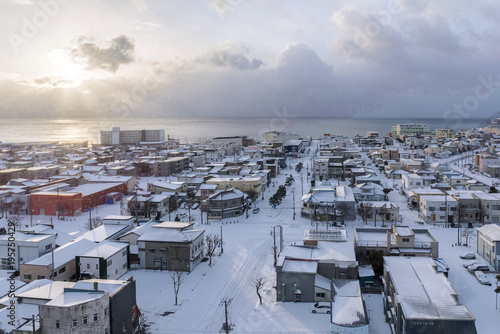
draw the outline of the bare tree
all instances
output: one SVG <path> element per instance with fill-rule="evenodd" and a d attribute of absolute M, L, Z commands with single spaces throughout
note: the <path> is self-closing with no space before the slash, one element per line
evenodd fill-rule
<path fill-rule="evenodd" d="M 388 218 L 389 214 L 389 211 L 386 206 L 383 206 L 378 208 L 377 213 L 381 219 L 382 223 L 382 226 L 385 226 L 385 222 Z"/>
<path fill-rule="evenodd" d="M 368 202 L 362 202 L 358 205 L 358 209 L 357 211 L 358 213 L 361 217 L 363 221 L 367 224 L 368 217 L 370 217 L 374 210 L 373 205 L 372 203 Z"/>
<path fill-rule="evenodd" d="M 101 217 L 97 216 L 90 219 L 89 220 L 86 227 L 90 230 L 92 230 L 102 225 L 103 224 L 103 220 Z"/>
<path fill-rule="evenodd" d="M 337 206 L 336 205 L 336 209 L 342 217 L 342 218 L 345 223 L 345 216 L 346 216 L 350 209 L 349 205 L 345 202 L 339 202 Z"/>
<path fill-rule="evenodd" d="M 148 323 L 147 325 L 148 317 L 143 313 L 139 316 L 135 329 L 135 334 L 147 334 L 147 327 L 149 327 Z"/>
<path fill-rule="evenodd" d="M 252 284 L 255 288 L 259 299 L 259 303 L 262 304 L 262 297 L 260 293 L 260 291 L 262 288 L 265 282 L 263 277 L 258 277 Z"/>
<path fill-rule="evenodd" d="M 0 199 L 0 212 L 1 216 L 0 219 L 3 218 L 5 210 L 6 210 L 7 206 L 3 199 Z"/>
<path fill-rule="evenodd" d="M 206 236 L 206 244 L 207 254 L 209 257 L 209 264 L 211 267 L 212 263 L 212 258 L 215 251 L 220 241 L 219 236 L 215 234 L 210 234 Z"/>
<path fill-rule="evenodd" d="M 484 221 L 488 214 L 486 206 L 483 205 L 481 201 L 479 203 L 478 214 L 478 218 L 480 222 L 484 225 Z"/>
<path fill-rule="evenodd" d="M 58 219 L 60 214 L 62 214 L 63 218 L 64 221 L 65 217 L 65 216 L 69 210 L 69 205 L 67 203 L 63 202 L 59 202 L 57 205 Z"/>
<path fill-rule="evenodd" d="M 178 303 L 178 295 L 180 288 L 180 287 L 184 281 L 184 272 L 177 271 L 170 273 L 171 279 L 172 277 L 174 291 L 175 299 L 175 305 L 179 304 Z"/>
<path fill-rule="evenodd" d="M 17 198 L 13 200 L 11 204 L 13 214 L 15 214 L 19 215 L 21 207 L 22 207 L 24 203 L 21 199 Z"/>
<path fill-rule="evenodd" d="M 459 203 L 456 208 L 453 214 L 454 219 L 455 219 L 458 226 L 462 220 L 468 216 L 468 214 L 466 211 L 466 206 L 462 204 Z"/>
<path fill-rule="evenodd" d="M 465 246 L 468 246 L 469 242 L 469 239 L 472 237 L 474 230 L 470 228 L 463 228 L 462 231 L 462 237 L 466 237 L 464 238 L 466 239 Z"/>

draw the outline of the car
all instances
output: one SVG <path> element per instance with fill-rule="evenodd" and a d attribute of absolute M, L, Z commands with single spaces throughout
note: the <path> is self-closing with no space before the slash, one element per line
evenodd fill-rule
<path fill-rule="evenodd" d="M 475 270 L 474 274 L 476 278 L 480 283 L 484 285 L 488 285 L 491 286 L 492 284 L 485 273 L 482 271 L 478 271 L 480 270 L 476 271 Z"/>
<path fill-rule="evenodd" d="M 464 268 L 468 268 L 471 265 L 479 265 L 484 264 L 483 262 L 479 261 L 467 261 L 469 262 L 465 262 L 463 265 Z"/>
<path fill-rule="evenodd" d="M 472 273 L 472 272 L 479 271 L 489 271 L 489 267 L 488 266 L 483 264 L 478 264 L 480 265 L 471 265 L 467 267 L 467 270 Z"/>
<path fill-rule="evenodd" d="M 460 254 L 460 258 L 465 259 L 474 259 L 476 258 L 476 254 L 474 253 L 469 252 L 465 252 Z"/>
<path fill-rule="evenodd" d="M 326 302 L 316 302 L 311 310 L 311 313 L 323 313 L 330 314 L 331 312 L 331 307 L 330 303 Z"/>
<path fill-rule="evenodd" d="M 260 208 L 255 208 L 251 211 L 255 214 L 257 213 L 260 212 Z"/>

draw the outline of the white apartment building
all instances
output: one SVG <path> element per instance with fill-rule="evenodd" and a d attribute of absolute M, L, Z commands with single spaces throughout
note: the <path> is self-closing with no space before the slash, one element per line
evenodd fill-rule
<path fill-rule="evenodd" d="M 457 209 L 458 202 L 453 196 L 447 195 L 438 195 L 434 196 L 430 195 L 424 195 L 420 197 L 420 217 L 424 220 L 428 222 L 445 223 L 450 223 L 454 221 L 454 214 Z"/>
<path fill-rule="evenodd" d="M 113 127 L 111 131 L 100 131 L 100 140 L 101 144 L 106 145 L 134 144 L 138 144 L 142 142 L 165 142 L 165 130 L 120 130 L 120 127 Z"/>
<path fill-rule="evenodd" d="M 408 123 L 404 124 L 398 124 L 392 127 L 392 133 L 393 137 L 398 138 L 402 136 L 411 136 L 420 135 L 424 136 L 429 135 L 432 133 L 426 124 L 411 123 Z"/>

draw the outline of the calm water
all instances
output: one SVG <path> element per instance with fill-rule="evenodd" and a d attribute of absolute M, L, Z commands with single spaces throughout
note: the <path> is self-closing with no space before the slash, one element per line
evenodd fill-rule
<path fill-rule="evenodd" d="M 14 142 L 59 141 L 88 141 L 92 143 L 99 143 L 99 130 L 109 130 L 116 125 L 122 129 L 165 129 L 166 134 L 173 138 L 177 138 L 184 142 L 192 142 L 201 141 L 206 138 L 216 136 L 246 135 L 258 139 L 262 139 L 265 132 L 273 130 L 296 133 L 306 136 L 318 137 L 322 134 L 327 133 L 351 137 L 357 134 L 365 135 L 367 131 L 377 131 L 382 135 L 391 130 L 392 126 L 399 123 L 406 123 L 411 122 L 426 123 L 430 129 L 452 127 L 453 124 L 447 124 L 441 119 L 422 119 L 418 120 L 404 119 L 348 119 L 282 117 L 278 115 L 273 118 L 239 119 L 80 119 L 66 120 L 44 119 L 0 119 L 0 141 L 5 143 Z M 466 129 L 485 126 L 486 119 L 463 119 L 460 124 L 460 129 Z"/>

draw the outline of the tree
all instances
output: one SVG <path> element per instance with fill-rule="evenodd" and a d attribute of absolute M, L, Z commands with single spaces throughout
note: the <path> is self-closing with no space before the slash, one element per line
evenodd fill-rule
<path fill-rule="evenodd" d="M 282 199 L 276 194 L 275 194 L 269 198 L 269 203 L 271 206 L 276 207 L 282 203 Z"/>
<path fill-rule="evenodd" d="M 219 236 L 215 234 L 210 234 L 206 236 L 206 244 L 207 254 L 209 257 L 209 266 L 213 265 L 212 264 L 212 258 L 215 251 L 220 241 Z"/>
<path fill-rule="evenodd" d="M 1 213 L 0 219 L 3 218 L 5 210 L 6 210 L 7 206 L 3 199 L 0 199 L 0 215 Z"/>
<path fill-rule="evenodd" d="M 481 201 L 479 202 L 478 217 L 479 221 L 484 225 L 484 221 L 488 214 L 486 206 L 483 205 Z"/>
<path fill-rule="evenodd" d="M 12 204 L 11 202 L 12 212 L 15 214 L 19 215 L 21 207 L 22 207 L 24 203 L 23 202 L 20 198 L 15 198 L 17 199 L 13 199 Z"/>
<path fill-rule="evenodd" d="M 468 246 L 469 242 L 469 238 L 471 238 L 474 230 L 470 228 L 464 228 L 462 231 L 462 237 L 466 237 L 464 238 L 466 239 L 465 246 Z"/>
<path fill-rule="evenodd" d="M 392 190 L 392 188 L 384 188 L 383 191 L 387 200 L 388 197 L 388 195 Z"/>
<path fill-rule="evenodd" d="M 378 208 L 377 213 L 381 219 L 382 223 L 382 226 L 385 226 L 385 221 L 388 219 L 389 215 L 389 210 L 384 206 Z"/>
<path fill-rule="evenodd" d="M 489 193 L 498 193 L 498 190 L 493 186 L 491 186 L 489 190 Z"/>
<path fill-rule="evenodd" d="M 178 295 L 180 288 L 180 287 L 184 281 L 184 272 L 176 271 L 174 272 L 172 272 L 170 276 L 171 276 L 173 283 L 174 292 L 175 298 L 175 305 L 178 305 Z"/>
<path fill-rule="evenodd" d="M 361 217 L 363 221 L 367 224 L 367 220 L 369 216 L 370 217 L 374 210 L 373 205 L 372 203 L 368 202 L 361 202 L 358 206 L 358 213 Z"/>
<path fill-rule="evenodd" d="M 59 202 L 57 205 L 58 219 L 60 214 L 62 214 L 63 218 L 64 221 L 65 217 L 65 216 L 69 210 L 69 205 L 67 203 L 63 202 Z"/>
<path fill-rule="evenodd" d="M 458 203 L 457 207 L 454 212 L 453 215 L 457 223 L 457 227 L 461 226 L 459 224 L 462 220 L 468 216 L 468 214 L 466 211 L 466 206 L 465 206 L 462 204 Z"/>
<path fill-rule="evenodd" d="M 148 319 L 146 315 L 142 313 L 139 317 L 135 328 L 135 334 L 147 334 L 147 329 L 149 326 L 147 323 Z"/>
<path fill-rule="evenodd" d="M 98 216 L 97 216 L 90 219 L 89 220 L 86 227 L 90 230 L 92 230 L 102 225 L 103 223 L 103 219 Z"/>
<path fill-rule="evenodd" d="M 262 304 L 262 297 L 260 293 L 260 291 L 262 288 L 264 284 L 264 279 L 263 277 L 259 277 L 251 284 L 255 287 L 257 295 L 259 299 L 259 304 Z"/>
<path fill-rule="evenodd" d="M 349 211 L 350 209 L 349 205 L 345 202 L 339 202 L 336 207 L 336 209 L 342 217 L 343 221 L 345 221 L 345 217 Z"/>
<path fill-rule="evenodd" d="M 303 167 L 303 166 L 302 162 L 299 162 L 295 167 L 295 171 L 298 173 L 300 173 Z"/>

